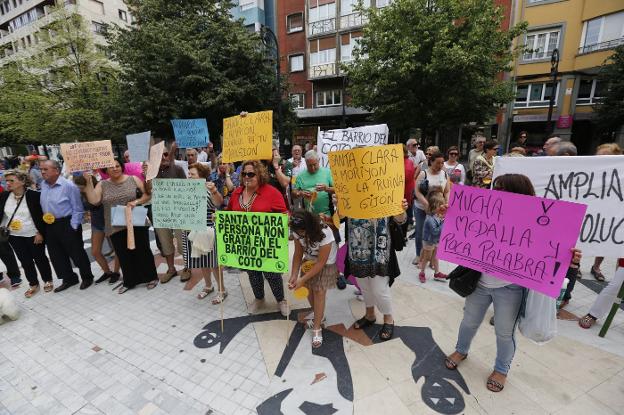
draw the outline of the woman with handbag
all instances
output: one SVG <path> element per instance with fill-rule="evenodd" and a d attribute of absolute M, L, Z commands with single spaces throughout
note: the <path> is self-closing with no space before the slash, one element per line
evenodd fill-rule
<path fill-rule="evenodd" d="M 139 284 L 147 283 L 147 288 L 152 290 L 158 283 L 158 277 L 152 251 L 150 247 L 148 227 L 145 223 L 141 224 L 130 224 L 133 228 L 135 248 L 131 250 L 128 246 L 128 233 L 127 226 L 112 226 L 112 211 L 114 207 L 118 209 L 128 206 L 133 208 L 149 201 L 151 197 L 145 190 L 144 183 L 138 178 L 134 176 L 129 176 L 123 173 L 123 162 L 115 157 L 114 166 L 106 169 L 109 179 L 101 181 L 94 187 L 90 172 L 82 174 L 86 180 L 85 192 L 88 202 L 94 205 L 100 204 L 104 205 L 105 227 L 105 235 L 110 236 L 116 255 L 119 259 L 123 275 L 123 285 L 118 291 L 121 295 Z"/>
<path fill-rule="evenodd" d="M 30 298 L 38 292 L 40 288 L 37 272 L 37 268 L 44 282 L 44 291 L 49 292 L 53 290 L 52 273 L 50 263 L 45 253 L 43 212 L 40 203 L 40 193 L 29 188 L 31 184 L 30 177 L 26 174 L 15 170 L 5 172 L 4 176 L 7 184 L 7 191 L 0 194 L 0 211 L 2 215 L 1 227 L 9 232 L 8 241 L 15 252 L 23 268 L 30 287 L 25 293 L 25 298 Z"/>
<path fill-rule="evenodd" d="M 451 280 L 451 288 L 466 296 L 463 319 L 460 325 L 456 350 L 445 359 L 444 363 L 447 369 L 455 370 L 461 362 L 467 358 L 471 343 L 491 303 L 494 308 L 494 325 L 496 336 L 497 353 L 493 373 L 487 378 L 486 387 L 493 392 L 502 392 L 516 350 L 515 331 L 522 313 L 522 305 L 527 295 L 528 290 L 518 285 L 510 283 L 486 274 L 476 275 L 477 282 L 468 290 L 458 290 L 453 288 L 454 272 L 448 275 Z M 532 196 L 536 195 L 532 184 L 528 177 L 520 174 L 506 174 L 495 178 L 493 189 Z M 581 258 L 581 251 L 574 249 L 569 272 L 575 273 Z M 475 271 L 464 268 L 466 274 L 475 274 Z"/>

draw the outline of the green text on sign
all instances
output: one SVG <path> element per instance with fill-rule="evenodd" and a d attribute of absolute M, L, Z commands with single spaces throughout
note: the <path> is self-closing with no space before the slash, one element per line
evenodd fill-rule
<path fill-rule="evenodd" d="M 288 218 L 287 214 L 219 211 L 216 214 L 216 229 L 218 260 L 219 265 L 251 270 L 280 273 L 288 272 L 289 253 L 288 248 Z"/>

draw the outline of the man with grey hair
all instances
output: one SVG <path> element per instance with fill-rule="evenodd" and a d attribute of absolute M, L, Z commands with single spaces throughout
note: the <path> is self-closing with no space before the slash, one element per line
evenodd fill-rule
<path fill-rule="evenodd" d="M 330 216 L 330 194 L 334 193 L 333 184 L 333 180 L 330 169 L 320 166 L 318 153 L 312 149 L 305 153 L 306 170 L 301 172 L 297 177 L 293 194 L 296 197 L 303 197 L 309 207 L 311 205 L 314 213 Z"/>
<path fill-rule="evenodd" d="M 406 145 L 408 153 L 408 157 L 413 163 L 415 168 L 419 168 L 426 159 L 426 157 L 423 151 L 419 149 L 418 141 L 414 138 L 407 139 Z"/>
<path fill-rule="evenodd" d="M 302 171 L 306 170 L 306 162 L 302 155 L 302 147 L 299 145 L 294 145 L 291 150 L 292 157 L 288 160 L 292 165 L 292 176 L 295 177 L 299 175 Z"/>
<path fill-rule="evenodd" d="M 556 149 L 558 144 L 562 142 L 562 140 L 559 136 L 555 135 L 551 135 L 546 141 L 543 146 L 543 155 L 550 156 L 555 156 L 556 154 Z"/>
<path fill-rule="evenodd" d="M 75 184 L 61 176 L 61 166 L 57 161 L 49 160 L 42 163 L 41 172 L 44 180 L 41 185 L 41 193 L 40 202 L 43 212 L 43 220 L 46 224 L 45 242 L 49 252 L 52 264 L 58 278 L 64 282 L 53 291 L 60 292 L 78 283 L 78 277 L 72 268 L 71 260 L 78 267 L 82 281 L 79 289 L 86 289 L 93 283 L 94 277 L 92 273 L 89 260 L 84 248 L 81 225 L 84 214 L 84 210 L 79 190 Z"/>
<path fill-rule="evenodd" d="M 554 155 L 557 156 L 576 156 L 578 155 L 576 146 L 572 143 L 568 141 L 561 141 L 554 146 Z"/>

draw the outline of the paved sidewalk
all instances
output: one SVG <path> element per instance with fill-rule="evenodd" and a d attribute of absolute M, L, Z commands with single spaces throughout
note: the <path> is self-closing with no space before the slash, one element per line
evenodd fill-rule
<path fill-rule="evenodd" d="M 0 326 L 0 414 L 309 414 L 507 414 L 618 414 L 624 405 L 624 312 L 619 312 L 605 340 L 598 337 L 599 323 L 590 330 L 581 330 L 575 321 L 559 321 L 559 336 L 545 346 L 536 346 L 518 334 L 518 350 L 504 391 L 496 395 L 486 390 L 485 381 L 492 369 L 496 348 L 493 328 L 485 322 L 476 337 L 469 357 L 455 373 L 442 367 L 443 356 L 453 350 L 462 313 L 463 300 L 448 289 L 447 284 L 429 280 L 424 284 L 418 282 L 411 245 L 399 255 L 402 274 L 393 287 L 396 327 L 394 340 L 380 343 L 374 328 L 366 333 L 349 328 L 363 313 L 363 304 L 355 298 L 353 286 L 329 292 L 323 348 L 311 350 L 311 334 L 293 321 L 305 317 L 307 304 L 290 298 L 294 309 L 288 321 L 281 316 L 267 287 L 266 308 L 251 316 L 247 309 L 253 298 L 245 273 L 225 272 L 225 280 L 229 295 L 223 308 L 209 304 L 212 296 L 200 301 L 195 296 L 204 285 L 201 281 L 192 291 L 183 291 L 178 278 L 149 291 L 143 286 L 119 296 L 107 283 L 81 291 L 73 288 L 59 294 L 40 293 L 28 300 L 23 297 L 24 287 L 14 292 L 22 311 L 21 319 Z M 597 294 L 578 283 L 567 311 L 579 317 L 587 311 Z M 604 273 L 614 268 L 614 260 L 603 264 Z M 158 255 L 159 273 L 167 269 Z M 220 314 L 223 312 L 225 332 L 221 333 Z M 91 264 L 97 275 L 101 273 L 95 263 Z M 452 265 L 444 263 L 447 272 Z"/>

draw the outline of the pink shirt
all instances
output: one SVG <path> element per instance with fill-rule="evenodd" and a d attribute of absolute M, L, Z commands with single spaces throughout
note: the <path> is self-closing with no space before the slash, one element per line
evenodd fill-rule
<path fill-rule="evenodd" d="M 139 177 L 138 178 L 145 182 L 145 178 L 143 174 L 142 167 L 142 162 L 130 162 L 124 164 L 124 172 L 126 175 Z M 100 170 L 100 175 L 103 180 L 110 178 L 109 177 L 104 170 Z"/>

